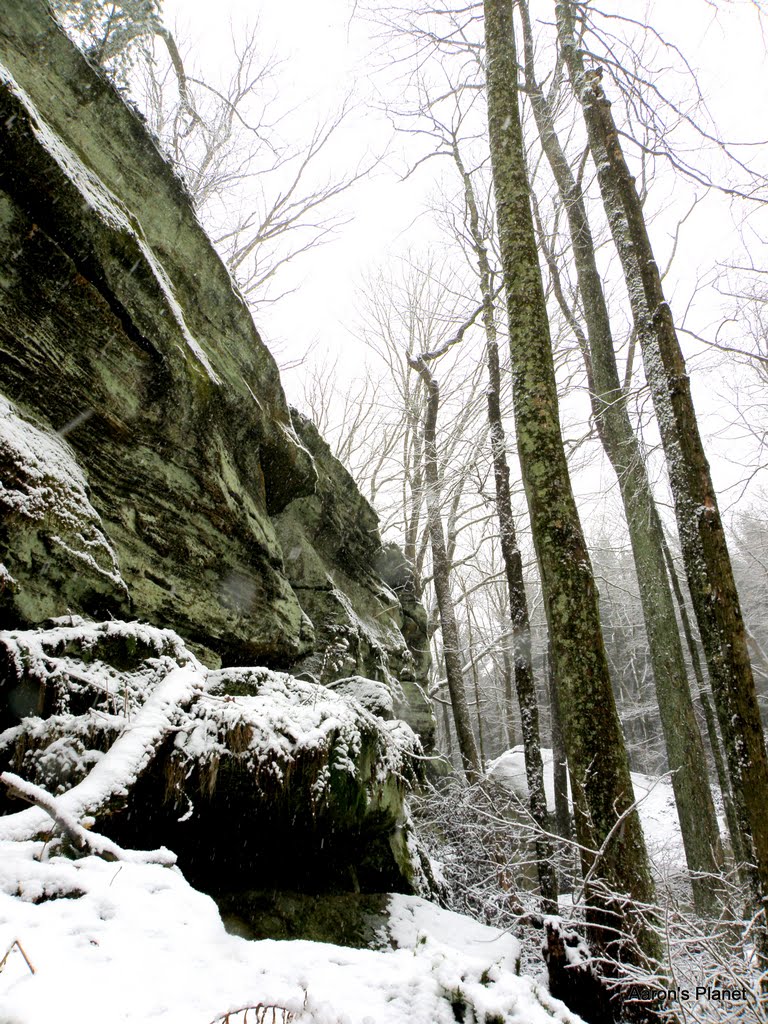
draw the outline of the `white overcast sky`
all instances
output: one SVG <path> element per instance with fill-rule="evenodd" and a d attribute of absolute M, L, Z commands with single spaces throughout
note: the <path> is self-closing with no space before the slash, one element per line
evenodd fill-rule
<path fill-rule="evenodd" d="M 280 74 L 281 87 L 291 95 L 280 95 L 281 105 L 303 104 L 306 131 L 340 106 L 351 93 L 357 105 L 339 147 L 339 162 L 351 170 L 369 154 L 381 154 L 391 139 L 391 129 L 384 115 L 368 105 L 375 91 L 370 72 L 370 29 L 359 19 L 351 19 L 354 4 L 348 0 L 294 0 L 289 4 L 266 0 L 164 0 L 165 21 L 188 27 L 189 42 L 208 61 L 226 52 L 231 24 L 238 31 L 258 18 L 265 53 L 273 52 L 285 62 Z M 280 362 L 300 356 L 309 346 L 334 348 L 341 343 L 339 320 L 347 320 L 355 286 L 364 267 L 383 261 L 390 246 L 398 246 L 423 204 L 423 181 L 400 183 L 396 172 L 382 167 L 370 180 L 361 184 L 339 204 L 350 223 L 340 231 L 338 239 L 298 263 L 291 283 L 301 283 L 301 294 L 266 310 L 259 326 L 267 341 L 277 348 Z"/>
<path fill-rule="evenodd" d="M 359 15 L 353 18 L 354 0 L 204 0 L 163 0 L 166 22 L 180 26 L 205 65 L 212 65 L 226 53 L 230 30 L 238 33 L 258 19 L 265 53 L 272 51 L 285 62 L 280 84 L 294 102 L 306 102 L 307 125 L 333 108 L 352 90 L 362 106 L 374 94 L 370 78 L 371 26 Z M 725 135 L 734 140 L 768 137 L 768 71 L 765 64 L 765 44 L 749 0 L 721 1 L 717 17 L 704 0 L 622 0 L 609 6 L 648 20 L 679 45 L 700 73 L 709 103 Z M 371 185 L 361 187 L 346 205 L 354 221 L 336 244 L 303 263 L 302 274 L 309 293 L 324 296 L 317 329 L 325 331 L 331 313 L 345 308 L 348 279 L 356 264 L 377 259 L 389 247 L 403 244 L 400 236 L 420 210 L 428 184 L 428 174 L 414 183 L 398 184 L 395 173 L 381 172 Z M 362 151 L 388 142 L 388 124 L 382 115 L 370 110 L 357 116 L 351 144 Z M 267 333 L 300 332 L 304 339 L 313 329 L 304 316 L 308 303 L 302 302 L 304 312 L 296 319 L 285 308 Z M 715 226 L 710 219 L 707 229 L 713 249 L 728 241 L 712 232 L 731 230 L 726 222 Z M 552 1 L 541 5 L 542 15 L 551 17 Z M 351 166 L 360 155 L 348 152 Z M 360 10 L 371 3 L 361 0 Z"/>

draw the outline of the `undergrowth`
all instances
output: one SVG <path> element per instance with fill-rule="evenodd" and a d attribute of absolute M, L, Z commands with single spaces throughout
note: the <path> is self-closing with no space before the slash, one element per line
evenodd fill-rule
<path fill-rule="evenodd" d="M 620 1018 L 643 1019 L 638 1007 L 651 1013 L 650 1019 L 674 1021 L 678 1024 L 763 1024 L 768 1018 L 768 1001 L 762 991 L 768 981 L 768 973 L 761 971 L 755 951 L 755 936 L 760 920 L 743 909 L 750 905 L 735 869 L 719 878 L 722 900 L 719 916 L 708 920 L 695 913 L 688 878 L 675 864 L 675 858 L 659 851 L 654 864 L 656 899 L 654 905 L 636 906 L 625 895 L 603 892 L 599 881 L 591 880 L 591 898 L 621 902 L 627 912 L 642 916 L 660 933 L 664 950 L 662 963 L 641 968 L 591 953 L 591 966 L 619 996 Z M 546 973 L 541 951 L 544 919 L 540 911 L 535 860 L 536 825 L 517 796 L 487 780 L 470 788 L 455 776 L 425 788 L 411 800 L 415 828 L 446 888 L 445 901 L 449 909 L 474 917 L 488 925 L 513 932 L 522 945 L 521 970 L 541 978 Z M 589 939 L 586 901 L 579 868 L 580 852 L 576 842 L 558 839 L 556 855 L 561 896 L 559 909 L 564 928 Z M 616 934 L 625 949 L 629 936 Z"/>

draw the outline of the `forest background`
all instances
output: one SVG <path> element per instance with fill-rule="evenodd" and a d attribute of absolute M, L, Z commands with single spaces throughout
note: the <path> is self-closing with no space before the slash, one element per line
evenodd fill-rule
<path fill-rule="evenodd" d="M 237 0 L 211 5 L 190 0 L 166 0 L 162 10 L 190 66 L 203 79 L 223 87 L 231 77 L 236 49 L 257 28 L 256 65 L 269 70 L 250 104 L 260 105 L 281 146 L 301 152 L 318 128 L 342 118 L 306 176 L 306 192 L 363 176 L 322 206 L 317 217 L 275 239 L 277 259 L 290 258 L 250 296 L 260 331 L 280 362 L 289 399 L 313 418 L 379 512 L 385 538 L 404 543 L 403 494 L 408 467 L 399 465 L 404 430 L 405 353 L 417 318 L 422 330 L 447 336 L 474 310 L 473 271 L 454 234 L 465 201 L 450 158 L 429 159 L 434 140 L 415 115 L 429 82 L 451 81 L 446 55 L 436 49 L 430 66 L 408 33 L 419 9 L 346 2 L 299 5 L 288 18 L 274 5 L 259 11 Z M 603 30 L 616 36 L 616 56 L 640 50 L 645 80 L 680 109 L 660 114 L 656 130 L 693 172 L 681 173 L 667 156 L 628 150 L 644 186 L 644 207 L 688 363 L 699 421 L 728 529 L 761 677 L 765 672 L 768 541 L 764 536 L 764 339 L 760 274 L 765 222 L 759 195 L 737 195 L 741 174 L 720 143 L 734 142 L 728 153 L 758 168 L 768 90 L 761 10 L 750 2 L 715 5 L 701 0 L 671 5 L 637 3 L 604 13 Z M 602 618 L 630 737 L 642 738 L 633 763 L 646 770 L 661 768 L 663 757 L 648 732 L 653 716 L 643 632 L 616 482 L 590 426 L 584 371 L 566 324 L 559 340 L 559 376 L 562 417 L 575 490 L 600 584 Z M 499 566 L 480 491 L 488 477 L 489 454 L 470 464 L 483 428 L 482 410 L 446 445 L 452 485 L 461 489 L 452 527 L 460 547 L 457 593 L 469 592 L 463 628 L 474 635 L 469 649 L 484 651 L 477 667 L 490 722 L 499 722 L 498 651 L 488 650 L 499 627 Z M 482 405 L 482 380 L 474 378 L 482 331 L 474 325 L 443 375 L 445 421 L 456 423 L 454 410 Z M 670 501 L 639 359 L 633 361 L 635 423 L 645 439 L 660 507 L 669 510 Z M 227 204 L 241 207 L 280 194 L 286 174 L 279 168 L 266 183 L 237 179 L 227 184 Z M 536 570 L 519 481 L 515 502 L 536 624 Z M 539 160 L 540 216 L 551 219 L 551 188 Z M 603 268 L 610 289 L 621 292 L 621 276 L 607 253 Z M 542 3 L 536 27 L 544 39 L 554 16 Z M 275 164 L 270 144 L 261 145 L 258 170 Z M 488 756 L 499 754 L 507 739 L 489 739 Z M 629 325 L 619 324 L 625 366 Z M 685 118 L 695 120 L 711 140 L 692 132 Z M 549 284 L 553 319 L 563 319 Z M 543 657 L 543 621 L 534 648 Z M 382 307 L 399 310 L 382 325 Z M 666 526 L 674 534 L 673 518 L 667 511 Z"/>

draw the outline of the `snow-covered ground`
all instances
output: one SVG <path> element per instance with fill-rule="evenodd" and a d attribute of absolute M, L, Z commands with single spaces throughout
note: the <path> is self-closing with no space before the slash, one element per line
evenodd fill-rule
<path fill-rule="evenodd" d="M 666 776 L 660 778 L 632 772 L 631 776 L 639 814 L 649 853 L 653 862 L 659 869 L 675 871 L 685 868 L 685 857 L 674 795 L 670 779 Z M 523 747 L 517 746 L 501 755 L 488 765 L 490 777 L 518 796 L 527 807 L 528 794 Z M 542 748 L 545 792 L 549 810 L 554 810 L 554 790 L 551 748 Z"/>
<path fill-rule="evenodd" d="M 57 856 L 40 862 L 42 843 L 0 843 L 0 958 L 11 949 L 0 975 L 0 1024 L 123 1024 L 210 1024 L 230 1013 L 230 1024 L 273 1019 L 271 1011 L 262 1019 L 253 1009 L 246 1019 L 242 1008 L 275 1005 L 295 1015 L 275 1010 L 274 1021 L 319 1024 L 454 1024 L 453 999 L 465 1002 L 465 1024 L 495 1020 L 511 1024 L 578 1024 L 578 1019 L 533 980 L 515 974 L 520 949 L 516 939 L 415 897 L 391 896 L 388 948 L 383 951 L 358 950 L 304 941 L 248 941 L 225 932 L 213 900 L 191 888 L 177 869 L 137 863 L 112 863 L 90 856 L 74 862 Z M 15 942 L 19 942 L 35 973 L 30 968 Z"/>

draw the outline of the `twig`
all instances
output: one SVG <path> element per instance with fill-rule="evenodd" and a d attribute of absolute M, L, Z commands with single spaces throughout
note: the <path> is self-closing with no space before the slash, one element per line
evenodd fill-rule
<path fill-rule="evenodd" d="M 124 800 L 135 782 L 150 762 L 163 739 L 175 728 L 177 716 L 193 702 L 205 686 L 205 674 L 198 662 L 194 660 L 171 671 L 152 693 L 106 754 L 93 767 L 85 779 L 56 799 L 56 808 L 76 823 L 85 816 L 98 814 L 110 801 Z M 26 841 L 36 838 L 46 826 L 47 811 L 39 806 L 3 816 L 0 820 L 0 839 Z M 14 777 L 17 784 L 26 787 L 24 780 Z"/>
<path fill-rule="evenodd" d="M 0 963 L 0 971 L 2 971 L 14 947 L 18 948 L 28 968 L 33 975 L 37 972 L 27 956 L 19 940 L 15 939 L 10 945 Z"/>
<path fill-rule="evenodd" d="M 214 1020 L 210 1024 L 235 1024 L 234 1017 L 238 1017 L 243 1013 L 242 1024 L 247 1024 L 249 1011 L 255 1011 L 255 1024 L 277 1024 L 281 1022 L 287 1024 L 294 1020 L 295 1014 L 285 1007 L 274 1004 L 259 1004 L 242 1007 L 235 1010 L 228 1011 Z M 271 1011 L 270 1019 L 266 1015 Z"/>
<path fill-rule="evenodd" d="M 9 772 L 5 772 L 0 775 L 0 780 L 13 796 L 38 806 L 48 814 L 78 850 L 84 851 L 90 847 L 85 835 L 85 829 L 57 807 L 55 799 L 43 789 L 27 782 L 14 774 Z"/>

